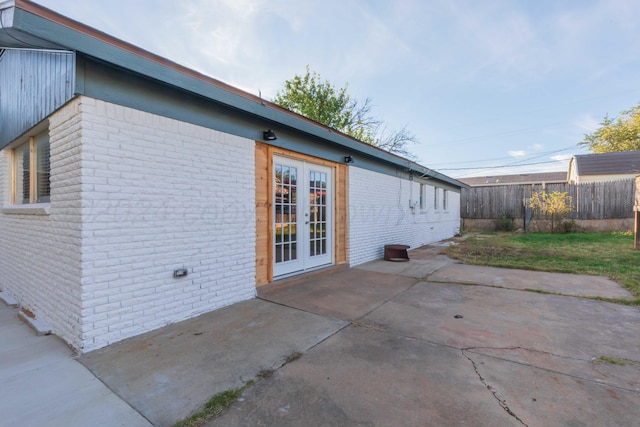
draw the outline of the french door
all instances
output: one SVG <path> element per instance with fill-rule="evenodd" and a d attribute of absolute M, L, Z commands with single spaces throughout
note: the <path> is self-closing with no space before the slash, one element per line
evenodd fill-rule
<path fill-rule="evenodd" d="M 273 250 L 274 277 L 282 276 L 333 263 L 333 218 L 332 213 L 333 187 L 332 183 L 333 179 L 332 169 L 324 166 L 284 157 L 274 156 L 273 192 L 274 222 Z"/>

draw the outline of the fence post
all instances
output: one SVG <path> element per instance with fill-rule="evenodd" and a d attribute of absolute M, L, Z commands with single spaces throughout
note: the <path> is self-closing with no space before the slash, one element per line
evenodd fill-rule
<path fill-rule="evenodd" d="M 635 206 L 634 209 L 634 249 L 636 250 L 640 250 L 640 206 Z"/>
<path fill-rule="evenodd" d="M 640 250 L 640 174 L 635 179 L 635 188 L 634 211 L 634 250 Z"/>

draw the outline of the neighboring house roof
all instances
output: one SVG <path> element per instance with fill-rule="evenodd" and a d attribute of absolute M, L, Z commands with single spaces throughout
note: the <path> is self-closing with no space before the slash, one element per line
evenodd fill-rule
<path fill-rule="evenodd" d="M 567 172 L 548 172 L 546 173 L 516 174 L 512 175 L 487 176 L 477 177 L 460 178 L 459 181 L 472 187 L 485 186 L 507 185 L 530 184 L 553 183 L 563 183 L 567 181 Z"/>
<path fill-rule="evenodd" d="M 631 174 L 636 175 L 640 174 L 640 151 L 628 151 L 624 152 L 618 152 L 583 155 L 574 155 L 571 161 L 577 176 L 596 175 L 614 175 Z"/>
<path fill-rule="evenodd" d="M 347 135 L 287 110 L 273 103 L 190 69 L 54 12 L 28 0 L 0 0 L 0 48 L 33 49 L 61 49 L 76 52 L 167 85 L 192 93 L 235 111 L 239 111 L 256 119 L 295 130 L 345 148 L 345 154 L 355 153 L 362 157 L 376 159 L 399 169 L 460 188 L 466 186 L 459 181 L 402 157 L 357 140 Z M 82 94 L 82 80 L 76 84 L 76 94 Z M 9 142 L 0 141 L 0 148 Z"/>

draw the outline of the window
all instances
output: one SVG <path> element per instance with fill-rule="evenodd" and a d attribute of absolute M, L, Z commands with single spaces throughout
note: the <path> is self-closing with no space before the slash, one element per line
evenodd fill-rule
<path fill-rule="evenodd" d="M 440 188 L 436 188 L 438 187 L 434 188 L 434 210 L 439 210 L 440 208 Z"/>
<path fill-rule="evenodd" d="M 442 202 L 443 210 L 445 210 L 445 212 L 448 208 L 448 191 L 445 189 L 443 189 L 443 204 Z"/>
<path fill-rule="evenodd" d="M 31 137 L 25 142 L 13 149 L 12 186 L 12 204 L 21 204 L 46 203 L 50 201 L 50 150 L 48 133 L 45 131 Z"/>
<path fill-rule="evenodd" d="M 424 210 L 426 208 L 425 199 L 425 194 L 426 188 L 425 184 L 421 183 L 420 184 L 419 202 L 419 206 L 420 210 Z"/>

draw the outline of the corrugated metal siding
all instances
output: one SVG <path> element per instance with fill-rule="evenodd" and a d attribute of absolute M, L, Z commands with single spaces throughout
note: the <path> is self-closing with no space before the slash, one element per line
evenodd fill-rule
<path fill-rule="evenodd" d="M 59 52 L 24 50 L 3 50 L 0 59 L 0 148 L 5 146 L 26 131 L 41 121 L 71 98 L 75 87 L 75 54 L 71 52 Z"/>

